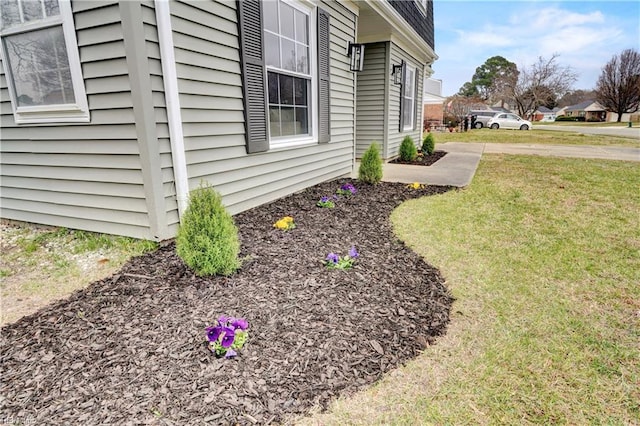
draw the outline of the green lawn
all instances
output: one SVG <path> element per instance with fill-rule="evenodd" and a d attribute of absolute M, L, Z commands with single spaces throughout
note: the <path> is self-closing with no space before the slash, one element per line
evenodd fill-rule
<path fill-rule="evenodd" d="M 572 126 L 595 127 L 628 127 L 628 121 L 616 122 L 586 122 L 564 121 L 557 121 L 553 122 L 534 122 L 535 126 L 553 125 L 566 126 Z M 636 120 L 632 122 L 634 127 L 638 127 L 639 122 Z"/>
<path fill-rule="evenodd" d="M 508 143 L 539 144 L 572 145 L 625 146 L 640 147 L 640 143 L 637 139 L 602 135 L 590 135 L 568 132 L 545 130 L 531 130 L 527 131 L 511 130 L 493 130 L 484 128 L 482 129 L 476 129 L 466 132 L 434 132 L 437 150 L 437 143 L 454 142 Z"/>
<path fill-rule="evenodd" d="M 640 423 L 640 192 L 640 168 L 637 163 L 524 156 L 484 155 L 473 183 L 466 189 L 406 202 L 393 213 L 392 221 L 400 238 L 442 271 L 455 298 L 449 332 L 414 361 L 388 375 L 381 383 L 359 394 L 338 401 L 327 414 L 304 420 L 308 424 L 398 424 L 402 425 L 521 424 L 600 424 L 623 425 Z"/>

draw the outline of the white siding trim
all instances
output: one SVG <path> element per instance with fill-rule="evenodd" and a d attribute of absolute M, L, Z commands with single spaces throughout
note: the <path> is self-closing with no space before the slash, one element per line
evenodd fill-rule
<path fill-rule="evenodd" d="M 187 206 L 189 192 L 186 161 L 184 140 L 180 106 L 177 74 L 169 6 L 168 0 L 155 0 L 155 8 L 159 41 L 167 113 L 175 184 L 179 216 L 181 218 Z"/>

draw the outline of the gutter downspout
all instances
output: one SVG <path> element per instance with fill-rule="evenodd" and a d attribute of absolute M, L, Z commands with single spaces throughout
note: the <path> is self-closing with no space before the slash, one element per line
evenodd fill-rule
<path fill-rule="evenodd" d="M 185 151 L 178 86 L 177 73 L 175 65 L 174 45 L 168 0 L 154 0 L 162 68 L 164 89 L 168 122 L 170 142 L 179 218 L 181 219 L 188 203 L 189 190 Z"/>

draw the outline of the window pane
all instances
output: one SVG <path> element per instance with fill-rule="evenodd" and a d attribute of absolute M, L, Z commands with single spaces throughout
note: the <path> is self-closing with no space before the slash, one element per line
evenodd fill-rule
<path fill-rule="evenodd" d="M 405 99 L 404 107 L 403 112 L 404 124 L 405 128 L 408 127 L 413 127 L 413 101 L 409 99 Z"/>
<path fill-rule="evenodd" d="M 45 105 L 75 102 L 68 58 L 61 26 L 58 26 L 5 37 L 6 49 L 8 53 L 8 61 L 19 105 Z"/>
<path fill-rule="evenodd" d="M 308 16 L 300 11 L 296 10 L 295 13 L 295 37 L 296 41 L 306 44 L 308 44 Z"/>
<path fill-rule="evenodd" d="M 294 107 L 281 107 L 281 136 L 290 136 L 295 134 Z"/>
<path fill-rule="evenodd" d="M 269 109 L 270 134 L 272 136 L 281 136 L 280 115 L 280 111 L 279 107 L 275 106 L 270 106 Z"/>
<path fill-rule="evenodd" d="M 280 3 L 281 33 L 282 35 L 293 39 L 295 38 L 294 23 L 294 9 L 290 6 L 284 3 Z"/>
<path fill-rule="evenodd" d="M 309 70 L 308 47 L 301 44 L 296 44 L 297 53 L 296 58 L 297 56 L 297 72 L 308 74 Z"/>
<path fill-rule="evenodd" d="M 295 50 L 295 43 L 291 41 L 285 39 L 281 39 L 282 45 L 282 68 L 292 71 L 296 71 L 297 70 Z"/>
<path fill-rule="evenodd" d="M 268 102 L 276 104 L 280 103 L 279 100 L 279 91 L 278 74 L 270 72 L 268 74 Z"/>
<path fill-rule="evenodd" d="M 309 134 L 308 123 L 308 108 L 301 108 L 297 107 L 295 112 L 296 114 L 296 134 Z"/>
<path fill-rule="evenodd" d="M 263 6 L 263 16 L 264 24 L 265 28 L 275 33 L 279 33 L 278 22 L 278 2 L 274 0 L 268 0 L 262 2 Z"/>
<path fill-rule="evenodd" d="M 58 2 L 58 0 L 45 0 L 45 4 L 46 16 L 50 17 L 59 15 L 60 13 Z"/>
<path fill-rule="evenodd" d="M 271 66 L 280 67 L 280 54 L 279 37 L 269 33 L 265 32 L 265 38 L 264 42 L 265 46 L 265 58 L 266 64 Z"/>
<path fill-rule="evenodd" d="M 22 0 L 23 17 L 25 22 L 43 19 L 43 12 L 42 3 L 38 0 Z"/>
<path fill-rule="evenodd" d="M 3 0 L 1 4 L 2 7 L 0 8 L 2 19 L 2 28 L 4 29 L 21 23 L 20 18 L 17 0 Z"/>
<path fill-rule="evenodd" d="M 295 105 L 300 105 L 307 106 L 307 102 L 308 80 L 300 78 L 295 78 Z"/>
<path fill-rule="evenodd" d="M 413 69 L 407 67 L 405 75 L 404 90 L 404 96 L 411 97 L 413 97 L 414 87 L 414 81 L 415 81 Z"/>
<path fill-rule="evenodd" d="M 281 75 L 279 76 L 280 82 L 280 103 L 286 105 L 294 105 L 294 78 L 290 76 Z"/>

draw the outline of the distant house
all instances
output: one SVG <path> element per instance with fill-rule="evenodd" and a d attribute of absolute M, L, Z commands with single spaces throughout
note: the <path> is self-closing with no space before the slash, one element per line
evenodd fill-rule
<path fill-rule="evenodd" d="M 420 141 L 424 82 L 435 59 L 432 0 L 365 0 L 361 1 L 245 0 L 51 1 L 21 2 L 2 0 L 0 116 L 2 126 L 0 216 L 8 219 L 158 240 L 174 237 L 190 192 L 204 180 L 219 190 L 229 211 L 235 214 L 323 181 L 351 175 L 356 160 L 374 140 L 381 145 L 384 159 L 394 158 L 405 135 Z"/>
<path fill-rule="evenodd" d="M 623 113 L 621 118 L 620 120 L 621 122 L 636 121 L 640 120 L 640 109 L 630 113 Z M 611 122 L 617 122 L 618 120 L 618 114 L 614 112 L 608 111 L 606 115 L 606 121 Z"/>
<path fill-rule="evenodd" d="M 541 122 L 555 121 L 556 115 L 554 111 L 544 106 L 540 106 L 534 113 L 532 117 L 533 122 L 534 121 L 543 121 Z"/>
<path fill-rule="evenodd" d="M 432 126 L 440 126 L 443 124 L 444 108 L 444 103 L 446 98 L 442 96 L 442 80 L 430 78 L 426 78 L 424 82 L 423 105 L 423 123 L 424 128 Z"/>
<path fill-rule="evenodd" d="M 605 121 L 607 116 L 606 109 L 596 101 L 590 100 L 578 104 L 566 107 L 563 114 L 567 117 L 573 117 L 580 121 Z"/>
<path fill-rule="evenodd" d="M 557 117 L 564 116 L 567 108 L 569 107 L 567 106 L 563 107 L 557 107 L 553 110 L 556 116 Z"/>

